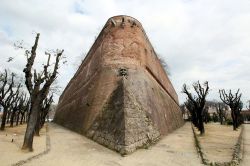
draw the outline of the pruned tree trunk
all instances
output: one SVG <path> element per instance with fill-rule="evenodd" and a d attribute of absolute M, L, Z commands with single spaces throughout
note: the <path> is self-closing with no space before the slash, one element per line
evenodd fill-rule
<path fill-rule="evenodd" d="M 10 120 L 11 112 L 9 111 L 7 111 L 7 116 L 6 123 L 8 124 Z"/>
<path fill-rule="evenodd" d="M 219 90 L 220 98 L 223 102 L 224 103 L 230 107 L 231 109 L 231 115 L 233 123 L 233 130 L 236 130 L 238 128 L 239 124 L 238 121 L 239 123 L 239 118 L 238 114 L 240 114 L 240 112 L 243 106 L 243 102 L 242 104 L 241 99 L 242 94 L 240 93 L 239 95 L 239 88 L 237 91 L 234 96 L 231 91 L 230 89 L 228 95 L 223 88 L 222 90 Z"/>
<path fill-rule="evenodd" d="M 14 96 L 18 96 L 20 86 L 22 85 L 20 84 L 19 84 L 14 94 L 13 87 L 15 87 L 14 81 L 14 77 L 15 75 L 13 72 L 11 75 L 11 81 L 9 81 L 8 76 L 7 70 L 5 70 L 5 72 L 4 77 L 2 73 L 1 75 L 1 79 L 0 80 L 1 84 L 0 89 L 0 105 L 4 108 L 3 112 L 2 121 L 1 125 L 0 130 L 4 130 L 6 122 L 7 123 L 8 123 L 10 114 L 11 114 L 10 109 L 12 105 L 14 100 Z"/>
<path fill-rule="evenodd" d="M 26 116 L 25 122 L 28 123 L 31 113 L 31 108 L 30 108 L 27 113 Z"/>
<path fill-rule="evenodd" d="M 18 126 L 20 117 L 20 109 L 17 113 L 16 118 L 16 126 Z"/>
<path fill-rule="evenodd" d="M 30 96 L 30 106 L 28 120 L 28 124 L 26 130 L 24 141 L 22 149 L 32 151 L 33 149 L 33 138 L 35 134 L 39 136 L 40 124 L 40 113 L 42 108 L 41 106 L 43 102 L 47 96 L 49 92 L 51 84 L 53 83 L 56 78 L 59 65 L 60 58 L 63 52 L 63 50 L 57 50 L 55 54 L 56 56 L 56 60 L 54 64 L 53 70 L 51 73 L 47 70 L 51 66 L 50 61 L 51 54 L 47 52 L 44 53 L 49 56 L 48 57 L 47 64 L 43 66 L 43 70 L 41 73 L 37 73 L 36 70 L 31 69 L 33 68 L 34 61 L 36 57 L 36 51 L 38 44 L 40 34 L 38 33 L 36 37 L 35 42 L 30 52 L 29 49 L 25 52 L 27 56 L 27 62 L 26 66 L 23 71 L 25 74 L 25 84 L 29 92 Z"/>
<path fill-rule="evenodd" d="M 222 126 L 223 122 L 223 117 L 220 117 L 220 123 Z"/>
<path fill-rule="evenodd" d="M 233 112 L 232 110 L 231 115 L 233 123 L 233 130 L 236 130 L 237 126 L 236 128 L 236 118 Z"/>
<path fill-rule="evenodd" d="M 33 105 L 31 113 L 28 124 L 27 123 L 27 127 L 26 130 L 23 144 L 22 149 L 24 150 L 33 151 L 33 139 L 35 130 L 36 122 L 37 124 L 37 119 L 39 112 L 39 104 L 37 100 Z"/>
<path fill-rule="evenodd" d="M 7 115 L 7 111 L 8 113 L 7 108 L 3 107 L 3 112 L 2 119 L 1 126 L 0 130 L 4 130 L 5 128 L 6 121 Z"/>
<path fill-rule="evenodd" d="M 223 123 L 223 112 L 221 111 L 224 111 L 220 109 L 218 113 L 219 117 L 219 119 L 221 126 Z"/>
<path fill-rule="evenodd" d="M 15 109 L 13 109 L 10 119 L 10 127 L 13 127 L 14 120 L 16 113 L 17 110 Z"/>
<path fill-rule="evenodd" d="M 48 117 L 48 112 L 46 112 L 45 114 L 44 112 L 42 119 L 41 117 L 40 127 L 41 129 L 44 125 L 46 120 L 46 117 Z"/>
<path fill-rule="evenodd" d="M 203 122 L 203 118 L 200 112 L 198 115 L 199 122 L 198 125 L 199 130 L 201 135 L 204 134 L 205 131 Z"/>
<path fill-rule="evenodd" d="M 25 118 L 24 120 L 25 116 L 25 113 L 21 113 L 21 117 L 20 124 L 24 124 L 22 123 L 25 122 Z"/>
<path fill-rule="evenodd" d="M 40 115 L 40 111 L 37 116 L 37 121 L 35 127 L 35 136 L 40 136 L 39 131 L 40 133 L 40 118 L 41 120 Z"/>
<path fill-rule="evenodd" d="M 193 84 L 193 87 L 197 95 L 198 96 L 194 96 L 189 92 L 187 87 L 185 83 L 183 86 L 183 88 L 182 92 L 186 94 L 188 98 L 185 104 L 188 108 L 193 117 L 194 123 L 194 124 L 198 123 L 195 126 L 199 129 L 200 133 L 200 134 L 204 134 L 205 132 L 203 120 L 203 112 L 206 101 L 206 97 L 208 94 L 209 88 L 207 80 L 204 84 L 204 87 L 202 87 L 198 80 L 198 82 Z"/>

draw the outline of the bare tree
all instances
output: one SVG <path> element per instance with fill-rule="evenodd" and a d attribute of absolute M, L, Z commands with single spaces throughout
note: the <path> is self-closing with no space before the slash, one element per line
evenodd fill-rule
<path fill-rule="evenodd" d="M 17 113 L 19 109 L 19 105 L 20 103 L 21 97 L 19 93 L 19 92 L 18 90 L 16 94 L 14 98 L 13 96 L 13 101 L 11 105 L 12 112 L 10 112 L 11 116 L 10 117 L 10 127 L 13 127 L 14 121 L 14 117 L 15 119 L 16 113 Z"/>
<path fill-rule="evenodd" d="M 227 106 L 223 103 L 218 102 L 216 105 L 216 111 L 218 115 L 219 120 L 221 125 L 224 123 L 222 122 L 226 120 L 226 114 Z"/>
<path fill-rule="evenodd" d="M 4 73 L 1 73 L 0 78 L 1 83 L 0 92 L 0 104 L 3 108 L 3 110 L 2 121 L 0 130 L 4 130 L 7 116 L 9 105 L 10 107 L 10 102 L 12 97 L 14 96 L 13 92 L 14 80 L 14 75 L 12 72 L 11 77 L 11 81 L 9 81 L 8 77 L 8 73 L 6 69 Z"/>
<path fill-rule="evenodd" d="M 224 103 L 230 107 L 231 111 L 231 115 L 233 123 L 233 129 L 236 130 L 238 128 L 239 124 L 239 119 L 240 117 L 239 118 L 240 112 L 241 110 L 243 105 L 240 99 L 241 99 L 242 94 L 240 93 L 239 92 L 240 89 L 238 89 L 236 93 L 233 95 L 231 90 L 230 89 L 228 93 L 226 93 L 224 89 L 220 90 L 219 89 L 220 98 L 223 102 Z"/>
<path fill-rule="evenodd" d="M 16 114 L 16 126 L 18 126 L 20 119 L 20 113 L 22 116 L 22 112 L 26 111 L 25 110 L 25 106 L 26 94 L 24 94 L 24 96 L 23 94 L 21 98 L 20 96 L 20 101 L 17 107 L 18 107 L 18 110 Z"/>
<path fill-rule="evenodd" d="M 12 106 L 14 96 L 18 93 L 19 93 L 19 89 L 21 85 L 20 83 L 16 89 L 17 90 L 14 90 L 15 86 L 16 86 L 14 82 L 14 77 L 15 77 L 14 73 L 11 73 L 11 79 L 8 79 L 8 73 L 6 69 L 4 74 L 2 73 L 0 77 L 0 84 L 1 82 L 0 91 L 0 104 L 3 108 L 3 112 L 1 126 L 0 130 L 4 130 L 5 128 L 6 120 L 10 118 L 7 118 L 7 114 L 10 112 L 11 104 Z"/>
<path fill-rule="evenodd" d="M 190 103 L 191 101 L 193 109 L 196 114 L 197 118 L 197 128 L 199 129 L 200 133 L 200 134 L 204 134 L 205 132 L 203 121 L 203 117 L 202 115 L 206 101 L 206 97 L 208 94 L 209 90 L 208 81 L 204 82 L 203 88 L 201 85 L 198 80 L 198 82 L 194 83 L 193 86 L 194 89 L 196 93 L 196 95 L 193 95 L 189 92 L 187 87 L 185 83 L 183 86 L 182 94 L 183 93 L 185 93 L 187 96 Z"/>
<path fill-rule="evenodd" d="M 204 122 L 207 124 L 211 119 L 210 115 L 208 111 L 209 111 L 209 107 L 207 106 L 205 106 L 203 110 L 203 113 L 202 114 Z"/>
<path fill-rule="evenodd" d="M 25 123 L 28 119 L 29 112 L 30 108 L 30 99 L 29 98 L 25 100 L 23 104 L 23 108 L 21 110 L 20 115 L 21 113 L 21 117 L 20 124 L 21 124 Z"/>
<path fill-rule="evenodd" d="M 51 105 L 53 101 L 53 93 L 50 97 L 45 99 L 43 103 L 41 114 L 41 116 L 40 127 L 39 125 L 40 129 L 42 128 L 45 122 L 46 118 L 47 117 L 51 107 Z"/>
<path fill-rule="evenodd" d="M 190 116 L 189 118 L 189 112 L 186 107 L 185 104 L 186 103 L 180 105 L 180 109 L 182 113 L 182 116 L 184 120 L 189 120 Z"/>
<path fill-rule="evenodd" d="M 37 71 L 32 69 L 36 56 L 36 52 L 38 45 L 39 38 L 40 34 L 38 33 L 36 36 L 35 42 L 31 49 L 31 51 L 27 50 L 26 49 L 25 53 L 27 57 L 27 62 L 26 66 L 23 71 L 24 71 L 25 75 L 25 84 L 27 88 L 30 95 L 31 102 L 30 115 L 27 126 L 26 130 L 23 144 L 22 149 L 25 150 L 33 151 L 33 139 L 35 132 L 36 125 L 41 123 L 40 122 L 40 113 L 43 101 L 47 96 L 49 92 L 51 84 L 53 83 L 56 78 L 60 60 L 64 50 L 58 50 L 54 53 L 56 58 L 56 60 L 53 67 L 51 72 L 47 69 L 51 66 L 50 61 L 51 57 L 51 53 L 45 52 L 46 53 L 44 54 L 48 56 L 47 63 L 43 66 L 43 70 L 41 73 L 37 73 Z M 35 133 L 37 134 L 39 135 L 39 133 Z"/>
<path fill-rule="evenodd" d="M 193 102 L 191 100 L 187 99 L 186 103 L 185 101 L 184 103 L 186 107 L 191 115 L 191 121 L 194 125 L 194 126 L 198 127 L 198 120 L 197 115 Z"/>

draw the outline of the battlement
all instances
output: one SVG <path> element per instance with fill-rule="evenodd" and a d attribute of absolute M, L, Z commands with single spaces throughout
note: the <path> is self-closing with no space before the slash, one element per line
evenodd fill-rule
<path fill-rule="evenodd" d="M 136 19 L 130 16 L 122 15 L 117 15 L 119 16 L 114 16 L 108 19 L 108 20 L 105 25 L 105 27 L 110 26 L 110 25 L 114 27 L 118 26 L 122 27 L 127 26 L 129 26 L 133 28 L 134 27 L 138 27 L 142 29 L 143 29 L 143 28 L 140 22 Z"/>

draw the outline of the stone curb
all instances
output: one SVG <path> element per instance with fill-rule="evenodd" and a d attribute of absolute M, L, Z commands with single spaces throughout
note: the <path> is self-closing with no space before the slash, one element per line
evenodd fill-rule
<path fill-rule="evenodd" d="M 194 130 L 193 124 L 191 124 L 192 129 L 194 137 L 195 145 L 195 146 L 197 150 L 198 155 L 200 156 L 203 164 L 208 165 L 209 161 L 206 157 L 206 156 L 203 151 L 201 147 L 200 143 Z"/>
<path fill-rule="evenodd" d="M 192 123 L 191 125 L 194 137 L 196 149 L 198 154 L 201 158 L 202 162 L 204 165 L 217 166 L 235 166 L 239 165 L 242 160 L 243 156 L 243 139 L 244 125 L 242 125 L 240 134 L 238 138 L 237 142 L 234 147 L 232 156 L 232 160 L 228 162 L 216 162 L 210 161 L 207 157 L 205 153 L 204 153 L 197 136 L 194 130 L 194 127 Z"/>
<path fill-rule="evenodd" d="M 16 163 L 15 163 L 10 166 L 20 166 L 31 161 L 31 160 L 36 159 L 46 154 L 48 154 L 51 149 L 50 136 L 49 138 L 48 130 L 49 132 L 48 124 L 46 124 L 46 150 L 36 155 L 30 157 L 24 160 L 21 160 Z"/>

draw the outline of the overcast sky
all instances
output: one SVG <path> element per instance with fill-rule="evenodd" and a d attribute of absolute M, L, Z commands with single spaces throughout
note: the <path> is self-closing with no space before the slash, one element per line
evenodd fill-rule
<path fill-rule="evenodd" d="M 25 64 L 25 58 L 23 54 L 23 50 L 15 50 L 13 46 L 13 42 L 24 40 L 24 45 L 30 47 L 33 43 L 35 36 L 35 32 L 41 33 L 39 48 L 39 53 L 37 62 L 41 65 L 43 60 L 46 58 L 43 53 L 47 49 L 65 49 L 65 55 L 67 56 L 68 64 L 60 68 L 60 75 L 57 81 L 63 90 L 72 77 L 78 66 L 80 61 L 88 51 L 102 28 L 109 17 L 116 15 L 129 15 L 139 20 L 142 24 L 151 42 L 155 49 L 165 60 L 170 67 L 171 74 L 170 78 L 178 94 L 181 103 L 185 100 L 186 96 L 181 91 L 183 83 L 190 85 L 197 80 L 203 81 L 208 80 L 211 90 L 208 98 L 219 100 L 218 89 L 222 88 L 236 90 L 240 88 L 243 95 L 243 101 L 246 102 L 250 97 L 250 78 L 249 74 L 250 68 L 250 0 L 244 0 L 151 0 L 85 0 L 1 0 L 0 5 L 0 70 L 7 68 L 20 74 Z M 11 63 L 7 63 L 8 57 L 13 56 L 16 58 Z"/>

